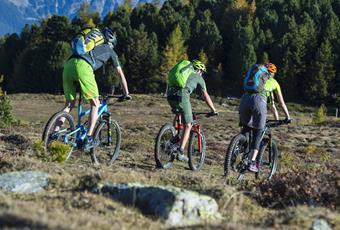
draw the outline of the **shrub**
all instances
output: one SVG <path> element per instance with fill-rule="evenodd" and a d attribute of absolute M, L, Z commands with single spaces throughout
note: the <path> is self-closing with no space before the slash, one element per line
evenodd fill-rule
<path fill-rule="evenodd" d="M 327 110 L 326 106 L 324 104 L 320 104 L 322 105 L 316 110 L 315 111 L 313 115 L 313 123 L 316 124 L 322 123 L 322 122 L 326 120 L 326 116 Z"/>
<path fill-rule="evenodd" d="M 38 157 L 45 161 L 50 161 L 62 163 L 62 162 L 66 161 L 68 154 L 71 149 L 71 147 L 70 146 L 65 144 L 58 141 L 53 141 L 48 145 L 47 150 L 48 151 L 45 151 L 43 146 L 44 142 L 43 141 L 39 141 L 35 143 L 34 142 L 33 149 L 35 153 L 36 153 Z"/>
<path fill-rule="evenodd" d="M 14 120 L 11 114 L 12 107 L 11 106 L 10 101 L 8 97 L 5 92 L 2 91 L 1 86 L 0 88 L 0 128 L 8 127 L 10 125 L 14 122 Z M 0 79 L 0 83 L 3 82 L 3 76 L 1 76 Z"/>

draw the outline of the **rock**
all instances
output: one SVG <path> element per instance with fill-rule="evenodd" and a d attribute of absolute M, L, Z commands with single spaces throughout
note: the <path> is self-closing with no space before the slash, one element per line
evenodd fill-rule
<path fill-rule="evenodd" d="M 332 230 L 332 229 L 329 225 L 327 221 L 321 218 L 316 219 L 313 223 L 312 228 L 311 226 L 311 230 Z"/>
<path fill-rule="evenodd" d="M 48 186 L 48 174 L 43 172 L 35 171 L 17 171 L 19 172 L 15 172 L 5 173 L 0 175 L 0 189 L 7 192 L 22 193 L 34 193 L 42 191 L 44 187 Z"/>
<path fill-rule="evenodd" d="M 182 226 L 199 224 L 211 220 L 216 220 L 222 218 L 218 211 L 218 206 L 215 200 L 208 196 L 199 194 L 199 193 L 174 187 L 153 186 L 136 184 L 119 184 L 107 183 L 103 185 L 98 185 L 94 191 L 98 193 L 109 194 L 112 199 L 119 201 L 127 205 L 131 205 L 137 207 L 144 214 L 163 219 L 165 223 L 174 226 Z"/>

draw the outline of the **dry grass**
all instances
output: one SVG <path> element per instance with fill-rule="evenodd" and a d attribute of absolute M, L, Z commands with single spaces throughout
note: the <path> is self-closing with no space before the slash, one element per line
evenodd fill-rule
<path fill-rule="evenodd" d="M 215 198 L 219 204 L 224 219 L 220 222 L 193 227 L 192 229 L 204 229 L 285 228 L 289 229 L 308 228 L 315 217 L 321 212 L 333 226 L 340 225 L 339 207 L 331 208 L 318 208 L 286 205 L 278 209 L 273 209 L 281 194 L 273 194 L 265 205 L 259 201 L 258 197 L 266 198 L 258 181 L 254 181 L 252 175 L 247 175 L 247 186 L 240 186 L 234 183 L 226 183 L 223 173 L 224 154 L 231 138 L 239 131 L 238 123 L 237 100 L 230 101 L 218 99 L 217 108 L 220 112 L 220 116 L 211 118 L 199 117 L 207 139 L 207 152 L 205 164 L 200 172 L 191 172 L 186 164 L 178 162 L 169 170 L 156 170 L 153 154 L 154 140 L 162 124 L 173 119 L 165 98 L 158 95 L 133 95 L 133 101 L 118 103 L 113 100 L 110 107 L 111 112 L 122 128 L 122 146 L 119 158 L 111 167 L 94 168 L 88 152 L 77 151 L 70 160 L 63 164 L 42 161 L 33 153 L 32 144 L 40 140 L 44 125 L 50 116 L 63 106 L 63 96 L 18 94 L 11 96 L 14 116 L 21 121 L 21 125 L 0 131 L 0 146 L 1 156 L 0 173 L 18 170 L 40 170 L 51 174 L 51 181 L 47 191 L 34 195 L 17 195 L 0 193 L 0 228 L 18 229 L 27 226 L 36 229 L 150 229 L 168 228 L 163 224 L 150 217 L 143 216 L 135 209 L 93 194 L 89 190 L 97 181 L 128 182 L 135 182 L 159 185 L 173 185 L 207 194 Z M 311 109 L 294 104 L 291 108 L 296 110 L 291 112 L 297 122 L 275 129 L 273 133 L 277 140 L 282 157 L 280 163 L 280 172 L 288 176 L 292 169 L 302 173 L 307 173 L 312 169 L 327 174 L 330 167 L 338 167 L 340 159 L 339 146 L 339 126 L 326 124 L 322 125 L 302 125 Z M 207 107 L 202 101 L 193 100 L 193 108 L 197 111 L 206 111 Z M 327 186 L 336 189 L 336 184 L 323 177 Z M 285 184 L 291 182 L 289 177 L 285 177 Z M 321 202 L 320 206 L 328 206 Z M 307 217 L 304 213 L 311 213 Z"/>

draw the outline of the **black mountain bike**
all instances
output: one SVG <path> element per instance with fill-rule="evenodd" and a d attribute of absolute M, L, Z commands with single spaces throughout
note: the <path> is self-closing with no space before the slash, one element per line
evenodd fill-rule
<path fill-rule="evenodd" d="M 271 132 L 271 128 L 281 126 L 281 125 L 290 123 L 290 120 L 268 120 L 267 122 L 261 138 L 261 142 L 259 152 L 257 156 L 256 162 L 258 165 L 259 171 L 255 173 L 255 179 L 266 179 L 270 180 L 276 172 L 278 161 L 278 156 L 279 154 L 277 144 L 273 137 Z M 233 137 L 229 145 L 228 149 L 226 153 L 224 164 L 224 174 L 225 176 L 237 178 L 238 182 L 239 181 L 243 180 L 246 173 L 251 160 L 249 143 L 251 142 L 252 131 L 245 134 L 241 133 Z"/>

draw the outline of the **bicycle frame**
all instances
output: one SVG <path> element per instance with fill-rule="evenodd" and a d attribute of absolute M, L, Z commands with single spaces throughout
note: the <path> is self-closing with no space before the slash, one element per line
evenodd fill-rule
<path fill-rule="evenodd" d="M 202 150 L 202 146 L 201 139 L 200 126 L 198 122 L 197 121 L 196 115 L 197 114 L 193 113 L 193 124 L 191 130 L 192 131 L 196 133 L 197 133 L 198 143 L 199 149 L 198 149 L 200 153 Z M 179 134 L 181 130 L 184 130 L 185 126 L 181 121 L 181 114 L 176 114 L 174 121 L 174 126 L 177 131 L 177 135 Z"/>
<path fill-rule="evenodd" d="M 75 133 L 77 134 L 76 136 L 76 140 L 72 143 L 74 147 L 80 146 L 79 145 L 83 142 L 86 137 L 88 130 L 86 126 L 87 121 L 83 123 L 81 121 L 82 117 L 87 116 L 90 114 L 91 110 L 90 108 L 84 111 L 83 110 L 81 95 L 80 94 L 79 99 L 77 111 L 78 116 L 76 129 L 66 135 L 65 135 L 64 139 L 65 143 L 68 143 L 68 138 Z M 108 114 L 109 115 L 108 109 L 107 100 L 105 97 L 101 102 L 98 111 L 96 122 L 97 122 L 100 117 L 104 114 Z"/>

